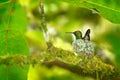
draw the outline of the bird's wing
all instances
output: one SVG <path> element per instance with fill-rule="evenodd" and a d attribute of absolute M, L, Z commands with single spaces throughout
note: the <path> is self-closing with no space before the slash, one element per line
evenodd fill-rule
<path fill-rule="evenodd" d="M 90 42 L 90 29 L 88 29 L 85 34 L 83 38 L 83 40 L 89 40 Z"/>

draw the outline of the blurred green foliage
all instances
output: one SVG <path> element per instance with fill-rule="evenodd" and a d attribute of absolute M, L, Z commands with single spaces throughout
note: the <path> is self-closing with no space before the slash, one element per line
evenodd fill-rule
<path fill-rule="evenodd" d="M 30 66 L 30 69 L 28 75 L 28 80 L 92 80 L 92 78 L 86 77 L 81 77 L 78 75 L 72 73 L 66 70 L 55 66 L 50 68 L 43 66 L 37 65 L 34 67 Z"/>

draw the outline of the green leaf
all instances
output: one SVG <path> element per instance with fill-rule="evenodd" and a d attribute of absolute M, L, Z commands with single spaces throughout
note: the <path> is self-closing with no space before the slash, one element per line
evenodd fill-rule
<path fill-rule="evenodd" d="M 5 30 L 0 30 L 0 52 L 1 50 L 0 55 L 11 54 L 29 54 L 29 50 L 26 42 L 23 35 L 18 31 L 12 30 L 8 30 L 8 32 Z"/>
<path fill-rule="evenodd" d="M 25 32 L 27 25 L 27 18 L 25 12 L 21 6 L 17 3 L 10 3 L 2 5 L 2 7 L 0 9 L 2 13 L 0 13 L 0 14 L 2 17 L 0 20 L 1 21 L 0 28 L 0 38 L 1 36 L 0 41 L 0 55 L 11 54 L 21 54 L 28 55 L 29 53 L 29 49 L 25 40 L 23 33 Z"/>
<path fill-rule="evenodd" d="M 118 0 L 113 0 L 115 1 L 111 0 L 85 0 L 80 2 L 82 3 L 79 5 L 83 5 L 82 6 L 90 9 L 91 8 L 95 8 L 99 11 L 100 15 L 101 15 L 105 18 L 114 23 L 120 23 L 120 8 L 119 10 L 120 1 Z"/>
<path fill-rule="evenodd" d="M 10 2 L 6 3 L 2 2 L 1 4 L 0 2 L 0 26 L 3 25 L 5 25 L 6 19 L 7 16 L 8 18 L 8 12 L 7 11 L 10 5 Z M 3 27 L 0 27 L 0 29 L 3 28 Z M 5 28 L 6 27 L 4 27 L 4 28 Z"/>
<path fill-rule="evenodd" d="M 27 76 L 28 68 L 27 70 L 28 66 L 25 66 L 23 70 L 20 66 L 16 65 L 10 66 L 1 65 L 0 68 L 0 80 L 27 80 Z"/>
<path fill-rule="evenodd" d="M 27 18 L 25 12 L 21 6 L 16 2 L 17 3 L 9 2 L 4 2 L 0 3 L 0 55 L 5 55 L 9 54 L 9 55 L 13 54 L 17 54 L 28 55 L 29 53 L 29 49 L 25 40 L 24 35 L 23 33 L 25 32 L 27 25 Z M 0 68 L 0 80 L 27 80 L 27 71 L 28 67 L 26 67 L 23 69 L 17 65 L 7 66 L 1 65 Z"/>
<path fill-rule="evenodd" d="M 0 21 L 1 25 L 0 23 L 0 29 L 5 29 L 7 27 L 10 29 L 17 30 L 22 32 L 26 31 L 27 26 L 28 24 L 27 17 L 25 11 L 20 5 L 21 4 L 16 3 L 12 4 L 13 3 L 7 3 L 9 4 L 5 4 L 0 7 L 0 12 L 1 10 L 0 17 L 1 15 Z M 11 13 L 10 11 L 10 7 L 13 6 L 12 9 Z"/>
<path fill-rule="evenodd" d="M 119 6 L 120 4 L 120 0 L 59 0 L 59 2 L 64 2 L 62 1 L 72 4 L 73 8 L 75 6 L 83 7 L 91 10 L 92 11 L 91 9 L 94 8 L 96 8 L 101 16 L 102 16 L 110 21 L 114 23 L 120 23 L 120 10 Z"/>
<path fill-rule="evenodd" d="M 15 13 L 12 14 L 10 23 L 9 28 L 12 29 L 17 29 L 19 31 L 24 31 L 22 32 L 26 31 L 27 25 L 28 25 L 27 16 L 26 17 L 27 13 L 26 15 L 25 10 L 23 10 L 23 9 L 19 4 L 15 4 L 15 10 L 13 12 Z"/>

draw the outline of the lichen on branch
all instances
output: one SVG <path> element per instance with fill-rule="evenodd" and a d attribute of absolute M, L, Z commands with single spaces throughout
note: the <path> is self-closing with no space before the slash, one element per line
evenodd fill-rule
<path fill-rule="evenodd" d="M 32 64 L 33 66 L 33 67 L 37 64 L 43 64 L 41 65 L 51 66 L 55 65 L 62 68 L 66 69 L 74 73 L 78 74 L 82 76 L 89 76 L 95 78 L 97 77 L 95 76 L 104 77 L 114 75 L 115 71 L 115 70 L 114 66 L 105 63 L 95 56 L 91 59 L 88 59 L 81 56 L 75 56 L 73 52 L 68 51 L 61 49 L 53 47 L 50 48 L 46 51 L 43 52 L 39 54 L 33 54 L 29 56 L 17 55 L 0 56 L 0 65 L 10 65 L 8 66 L 15 64 L 17 64 L 21 66 L 22 67 L 24 67 L 24 65 Z"/>

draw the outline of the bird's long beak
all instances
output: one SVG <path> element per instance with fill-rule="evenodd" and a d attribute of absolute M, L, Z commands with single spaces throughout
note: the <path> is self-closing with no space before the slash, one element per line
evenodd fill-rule
<path fill-rule="evenodd" d="M 68 33 L 73 34 L 73 32 L 65 32 Z"/>

